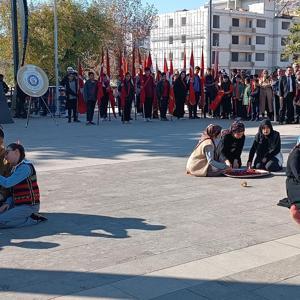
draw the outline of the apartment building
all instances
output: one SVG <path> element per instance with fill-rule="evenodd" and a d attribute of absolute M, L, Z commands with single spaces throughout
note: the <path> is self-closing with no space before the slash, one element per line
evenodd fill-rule
<path fill-rule="evenodd" d="M 205 5 L 195 10 L 185 10 L 159 15 L 156 28 L 151 31 L 150 42 L 152 57 L 157 60 L 158 66 L 162 69 L 164 56 L 173 59 L 174 67 L 180 70 L 183 66 L 184 50 L 187 54 L 187 65 L 189 65 L 190 52 L 193 44 L 195 64 L 200 64 L 202 46 L 204 52 L 205 66 L 214 62 L 215 53 L 218 52 L 219 58 L 219 68 L 228 71 L 235 68 L 247 70 L 253 74 L 263 69 L 271 70 L 277 67 L 284 67 L 292 61 L 292 57 L 287 58 L 282 55 L 289 29 L 293 22 L 300 21 L 294 17 L 278 15 L 278 8 L 273 0 L 258 1 L 254 0 L 221 0 L 213 1 L 211 13 L 209 5 Z"/>

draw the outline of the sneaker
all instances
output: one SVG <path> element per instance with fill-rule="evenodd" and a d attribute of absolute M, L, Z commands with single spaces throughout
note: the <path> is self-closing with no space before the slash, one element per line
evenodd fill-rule
<path fill-rule="evenodd" d="M 46 217 L 38 213 L 32 213 L 30 217 L 32 219 L 38 221 L 38 223 L 40 222 L 44 222 L 48 220 Z"/>

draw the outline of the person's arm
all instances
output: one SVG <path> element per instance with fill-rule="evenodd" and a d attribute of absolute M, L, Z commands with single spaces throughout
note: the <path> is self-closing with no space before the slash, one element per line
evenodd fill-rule
<path fill-rule="evenodd" d="M 280 153 L 281 147 L 281 143 L 280 134 L 277 132 L 273 133 L 277 136 L 275 136 L 275 140 L 273 145 L 274 146 L 270 148 L 266 156 L 266 158 L 270 159 L 275 156 L 279 153 Z"/>
<path fill-rule="evenodd" d="M 240 142 L 236 151 L 236 155 L 235 159 L 241 159 L 241 155 L 243 150 L 245 140 L 245 136 L 243 136 L 240 140 Z"/>
<path fill-rule="evenodd" d="M 206 145 L 208 146 L 205 146 L 204 151 L 206 158 L 209 164 L 210 165 L 220 170 L 224 170 L 228 168 L 228 166 L 224 163 L 219 162 L 214 159 L 214 147 L 210 145 Z"/>
<path fill-rule="evenodd" d="M 258 144 L 257 137 L 255 137 L 255 140 L 254 140 L 251 148 L 249 153 L 248 162 L 247 164 L 252 163 L 253 159 L 257 149 Z"/>
<path fill-rule="evenodd" d="M 18 167 L 14 173 L 8 177 L 6 177 L 0 176 L 0 186 L 2 186 L 6 188 L 8 188 L 12 187 L 21 182 L 25 179 L 30 176 L 32 171 L 29 165 L 23 164 L 22 165 Z"/>
<path fill-rule="evenodd" d="M 298 182 L 300 182 L 300 171 L 299 167 L 300 163 L 300 153 L 298 150 L 295 155 L 294 159 L 290 165 L 290 167 L 291 171 Z"/>

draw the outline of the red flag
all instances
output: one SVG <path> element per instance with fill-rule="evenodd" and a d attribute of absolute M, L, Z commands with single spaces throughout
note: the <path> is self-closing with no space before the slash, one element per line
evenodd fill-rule
<path fill-rule="evenodd" d="M 109 78 L 109 84 L 108 88 L 109 98 L 114 117 L 116 118 L 115 107 L 115 99 L 113 95 L 113 92 L 110 86 L 110 65 L 108 49 L 107 48 L 106 55 L 106 62 L 107 66 L 106 64 L 107 75 Z"/>
<path fill-rule="evenodd" d="M 217 51 L 215 51 L 214 67 L 214 79 L 217 80 L 219 76 L 218 66 L 219 64 L 219 52 Z"/>
<path fill-rule="evenodd" d="M 164 70 L 163 68 L 164 72 L 165 73 L 168 75 L 168 66 L 167 61 L 165 56 L 164 58 Z"/>
<path fill-rule="evenodd" d="M 201 103 L 201 108 L 205 107 L 204 106 L 205 101 L 204 92 L 204 79 L 205 81 L 204 74 L 204 57 L 203 46 L 202 46 L 201 63 L 200 80 L 201 78 L 201 100 L 200 105 Z"/>
<path fill-rule="evenodd" d="M 194 105 L 196 104 L 195 100 L 195 93 L 193 84 L 194 76 L 194 59 L 193 48 L 193 44 L 192 47 L 190 61 L 190 68 L 189 73 L 190 77 L 189 84 L 189 101 L 190 105 Z"/>
<path fill-rule="evenodd" d="M 124 75 L 128 72 L 128 65 L 125 55 L 123 57 L 123 62 L 122 63 L 123 67 Z"/>
<path fill-rule="evenodd" d="M 153 72 L 153 65 L 152 61 L 151 52 L 149 52 L 147 60 L 147 64 L 145 65 L 149 68 L 150 68 L 152 74 Z"/>
<path fill-rule="evenodd" d="M 186 71 L 186 49 L 184 45 L 184 52 L 183 65 L 183 70 Z"/>
<path fill-rule="evenodd" d="M 170 60 L 170 69 L 169 74 L 170 72 L 170 77 L 171 79 L 174 73 L 173 65 L 172 58 Z"/>
<path fill-rule="evenodd" d="M 101 61 L 100 66 L 100 73 L 97 84 L 97 103 L 99 107 L 101 102 L 103 95 L 103 84 L 102 84 L 104 72 L 103 70 L 104 66 L 104 52 L 102 47 Z"/>
<path fill-rule="evenodd" d="M 174 114 L 173 113 L 175 109 L 175 99 L 173 86 L 172 81 L 172 77 L 174 72 L 173 67 L 172 57 L 171 59 L 170 57 L 170 69 L 169 73 L 170 79 L 170 89 L 169 100 L 168 109 L 170 114 Z"/>
<path fill-rule="evenodd" d="M 78 98 L 78 112 L 81 114 L 86 113 L 87 109 L 86 104 L 84 100 L 83 93 L 84 84 L 83 79 L 83 72 L 81 64 L 79 60 L 78 61 L 78 92 L 77 90 Z"/>
<path fill-rule="evenodd" d="M 140 87 L 140 106 L 142 107 L 145 102 L 145 95 L 144 86 L 143 69 L 142 60 L 140 51 L 138 49 L 139 65 L 139 71 Z"/>
<path fill-rule="evenodd" d="M 220 92 L 219 90 L 215 98 L 210 105 L 209 109 L 210 108 L 213 111 L 217 109 L 221 102 L 224 95 L 224 91 L 220 90 Z"/>
<path fill-rule="evenodd" d="M 119 67 L 119 75 L 121 80 L 124 80 L 124 72 L 123 59 L 123 55 L 121 50 L 120 52 Z"/>

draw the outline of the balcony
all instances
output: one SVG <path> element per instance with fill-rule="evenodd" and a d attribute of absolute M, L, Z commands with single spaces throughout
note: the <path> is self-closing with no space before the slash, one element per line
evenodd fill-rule
<path fill-rule="evenodd" d="M 256 28 L 243 27 L 239 27 L 231 26 L 230 28 L 230 32 L 237 33 L 247 34 L 251 35 L 255 33 L 256 33 Z"/>
<path fill-rule="evenodd" d="M 255 45 L 251 45 L 239 44 L 230 44 L 230 50 L 236 51 L 249 52 L 254 52 L 255 50 Z"/>
<path fill-rule="evenodd" d="M 252 68 L 254 66 L 254 62 L 242 61 L 230 61 L 229 64 L 231 68 Z"/>

